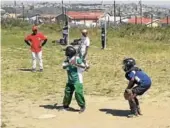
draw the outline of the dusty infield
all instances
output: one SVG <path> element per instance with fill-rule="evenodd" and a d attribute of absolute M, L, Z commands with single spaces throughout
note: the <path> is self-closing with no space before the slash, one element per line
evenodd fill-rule
<path fill-rule="evenodd" d="M 85 112 L 80 115 L 77 110 L 79 109 L 74 99 L 71 105 L 74 108 L 70 111 L 60 111 L 59 109 L 62 98 L 61 97 L 57 99 L 52 96 L 47 97 L 42 100 L 38 101 L 32 101 L 28 99 L 24 99 L 21 95 L 4 95 L 3 100 L 4 98 L 3 105 L 4 106 L 3 111 L 3 115 L 5 115 L 3 118 L 3 123 L 6 128 L 57 128 L 55 127 L 62 128 L 114 128 L 112 127 L 120 128 L 124 127 L 131 128 L 170 128 L 170 107 L 169 109 L 170 99 L 164 99 L 159 102 L 158 99 L 147 100 L 147 98 L 141 99 L 141 106 L 143 111 L 143 115 L 136 118 L 131 119 L 126 117 L 129 112 L 127 102 L 123 99 L 116 99 L 105 97 L 90 96 L 86 96 L 87 104 L 87 108 Z M 59 104 L 54 108 L 55 101 Z"/>

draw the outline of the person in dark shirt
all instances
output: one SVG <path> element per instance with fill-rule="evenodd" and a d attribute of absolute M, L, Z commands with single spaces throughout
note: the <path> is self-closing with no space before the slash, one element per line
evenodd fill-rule
<path fill-rule="evenodd" d="M 68 37 L 69 31 L 68 20 L 67 22 L 66 20 L 65 25 L 63 28 L 63 36 L 64 44 L 67 45 L 68 43 Z"/>
<path fill-rule="evenodd" d="M 105 36 L 106 36 L 105 32 L 105 28 L 103 27 L 102 26 L 101 33 L 101 39 L 102 49 L 106 48 L 105 47 L 105 42 L 106 44 L 105 40 Z"/>
<path fill-rule="evenodd" d="M 124 95 L 125 99 L 129 101 L 130 108 L 131 110 L 131 114 L 127 116 L 129 117 L 135 117 L 139 115 L 142 115 L 140 108 L 139 102 L 137 98 L 137 96 L 142 95 L 151 87 L 151 80 L 149 76 L 146 73 L 136 66 L 136 62 L 135 59 L 131 58 L 127 58 L 123 60 L 123 69 L 125 72 L 125 76 L 128 81 L 129 79 L 129 83 L 126 89 L 125 90 Z M 135 85 L 137 86 L 134 86 Z"/>

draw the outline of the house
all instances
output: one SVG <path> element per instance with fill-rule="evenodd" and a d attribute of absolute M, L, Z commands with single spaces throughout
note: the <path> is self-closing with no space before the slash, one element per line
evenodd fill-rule
<path fill-rule="evenodd" d="M 157 27 L 161 26 L 161 23 L 159 19 L 156 19 L 152 21 L 147 23 L 146 26 L 149 27 Z"/>
<path fill-rule="evenodd" d="M 59 22 L 57 23 L 67 20 L 70 22 L 71 22 L 73 18 L 66 14 L 60 14 L 55 17 L 55 21 Z"/>
<path fill-rule="evenodd" d="M 1 15 L 1 16 L 5 14 L 7 12 L 3 9 L 0 9 Z"/>
<path fill-rule="evenodd" d="M 110 23 L 114 23 L 115 22 L 117 24 L 124 22 L 127 22 L 129 20 L 127 18 L 118 16 L 115 17 L 108 14 L 107 14 L 103 16 L 99 19 L 99 24 L 103 24 L 105 22 Z"/>
<path fill-rule="evenodd" d="M 4 19 L 16 18 L 17 16 L 17 14 L 11 13 L 6 13 L 0 16 Z"/>
<path fill-rule="evenodd" d="M 70 23 L 71 22 L 75 24 L 78 24 L 83 25 L 90 26 L 92 25 L 93 27 L 95 23 L 96 25 L 98 21 L 104 14 L 105 13 L 97 11 L 93 12 L 88 12 L 90 11 L 84 12 L 69 11 L 65 14 L 61 14 L 56 17 L 56 19 L 59 23 L 59 21 L 64 21 L 62 20 L 68 19 Z"/>
<path fill-rule="evenodd" d="M 133 17 L 129 19 L 128 22 L 128 23 L 133 24 L 146 24 L 152 21 L 153 20 L 149 18 L 139 17 Z"/>
<path fill-rule="evenodd" d="M 166 17 L 166 18 L 160 20 L 162 26 L 165 26 L 170 25 L 170 17 Z"/>
<path fill-rule="evenodd" d="M 42 14 L 39 16 L 39 20 L 40 18 L 43 22 L 44 20 L 44 23 L 55 22 L 56 18 L 55 20 L 56 15 L 52 14 Z"/>
<path fill-rule="evenodd" d="M 158 19 L 144 18 L 145 17 L 140 18 L 142 17 L 134 17 L 130 19 L 129 18 L 128 23 L 133 24 L 139 24 L 146 25 L 148 27 L 155 27 L 162 26 L 160 24 L 160 20 Z"/>
<path fill-rule="evenodd" d="M 30 13 L 26 12 L 28 13 L 24 13 L 24 14 L 25 15 L 21 14 L 16 18 L 21 19 L 25 18 L 23 19 L 25 20 L 32 24 L 37 23 L 39 22 L 39 18 L 40 14 Z"/>

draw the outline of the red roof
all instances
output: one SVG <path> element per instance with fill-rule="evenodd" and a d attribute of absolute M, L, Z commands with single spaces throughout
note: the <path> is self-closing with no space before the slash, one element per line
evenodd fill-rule
<path fill-rule="evenodd" d="M 128 20 L 128 23 L 132 23 L 133 24 L 138 23 L 136 24 L 141 24 L 142 21 L 142 24 L 146 24 L 152 21 L 151 20 L 150 18 L 142 18 L 142 19 L 139 17 L 135 18 L 132 18 Z"/>
<path fill-rule="evenodd" d="M 160 20 L 161 22 L 162 23 L 168 24 L 166 23 L 170 24 L 170 18 L 166 19 L 168 18 L 165 18 Z"/>
<path fill-rule="evenodd" d="M 72 18 L 76 20 L 97 20 L 105 14 L 102 12 L 78 12 L 70 11 L 66 13 L 68 14 L 67 15 Z"/>

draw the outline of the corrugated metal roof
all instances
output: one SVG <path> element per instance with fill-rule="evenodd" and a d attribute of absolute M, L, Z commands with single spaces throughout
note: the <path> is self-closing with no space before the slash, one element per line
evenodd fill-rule
<path fill-rule="evenodd" d="M 161 23 L 166 23 L 170 24 L 170 18 L 163 18 L 165 19 L 161 19 Z"/>
<path fill-rule="evenodd" d="M 132 24 L 138 23 L 136 24 L 141 24 L 142 21 L 142 24 L 146 24 L 152 21 L 150 18 L 142 18 L 138 17 L 136 18 L 132 18 L 128 20 L 128 23 L 134 23 Z"/>
<path fill-rule="evenodd" d="M 83 19 L 88 20 L 97 20 L 105 14 L 102 12 L 81 12 L 69 11 L 68 13 L 67 11 L 67 15 L 73 19 L 81 20 L 85 20 Z"/>

